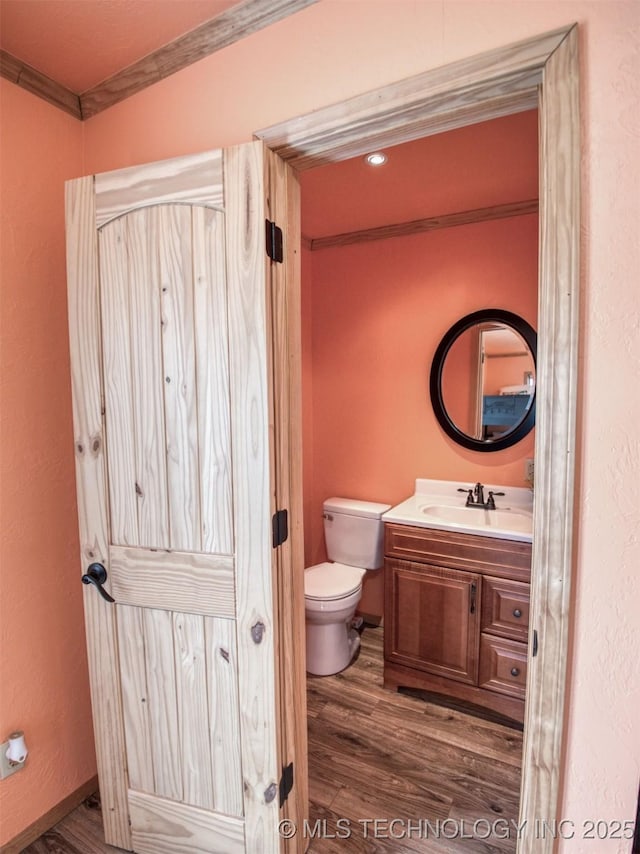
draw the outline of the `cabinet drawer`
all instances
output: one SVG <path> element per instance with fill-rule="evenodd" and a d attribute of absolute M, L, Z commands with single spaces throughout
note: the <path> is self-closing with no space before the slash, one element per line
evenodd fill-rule
<path fill-rule="evenodd" d="M 527 648 L 525 644 L 506 639 L 496 637 L 482 633 L 480 645 L 479 687 L 499 693 L 523 699 L 525 695 L 527 666 Z"/>
<path fill-rule="evenodd" d="M 414 526 L 385 523 L 385 556 L 423 562 L 439 566 L 514 579 L 524 582 L 530 581 L 531 544 L 470 534 L 456 533 Z"/>
<path fill-rule="evenodd" d="M 485 576 L 483 580 L 481 630 L 493 634 L 519 641 L 526 642 L 528 633 L 530 588 L 528 584 Z"/>

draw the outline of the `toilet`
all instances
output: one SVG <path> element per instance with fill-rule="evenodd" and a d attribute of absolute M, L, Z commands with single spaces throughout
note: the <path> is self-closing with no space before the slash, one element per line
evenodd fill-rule
<path fill-rule="evenodd" d="M 304 572 L 307 667 L 308 674 L 323 676 L 334 674 L 346 668 L 355 656 L 360 644 L 359 634 L 351 625 L 362 591 L 362 582 L 366 571 L 380 568 L 383 563 L 383 528 L 382 515 L 391 505 L 351 499 L 334 497 L 326 500 L 323 505 L 324 533 L 329 561 L 306 568 Z"/>

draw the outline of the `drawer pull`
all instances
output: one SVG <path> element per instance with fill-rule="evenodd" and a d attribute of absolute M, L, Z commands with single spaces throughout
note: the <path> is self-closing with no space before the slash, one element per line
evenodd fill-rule
<path fill-rule="evenodd" d="M 522 616 L 522 612 L 519 608 L 515 608 L 512 613 L 515 618 L 519 618 Z"/>
<path fill-rule="evenodd" d="M 520 669 L 516 667 L 513 667 L 510 672 L 513 677 L 516 677 L 520 675 Z"/>
<path fill-rule="evenodd" d="M 477 583 L 473 582 L 470 588 L 470 613 L 474 614 L 476 610 L 476 605 Z"/>

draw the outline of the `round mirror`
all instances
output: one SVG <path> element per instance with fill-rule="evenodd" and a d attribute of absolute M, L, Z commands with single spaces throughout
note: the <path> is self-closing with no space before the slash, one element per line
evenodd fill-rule
<path fill-rule="evenodd" d="M 521 440 L 535 424 L 536 353 L 536 333 L 526 321 L 513 313 L 497 309 L 488 309 L 464 316 L 444 336 L 435 353 L 430 375 L 430 391 L 433 408 L 440 425 L 449 436 L 464 447 L 485 452 L 504 449 Z"/>

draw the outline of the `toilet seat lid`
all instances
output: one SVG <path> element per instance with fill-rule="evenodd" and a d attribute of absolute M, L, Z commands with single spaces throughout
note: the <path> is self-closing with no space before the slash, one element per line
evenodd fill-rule
<path fill-rule="evenodd" d="M 312 599 L 320 599 L 327 600 L 343 598 L 357 591 L 361 583 L 366 570 L 338 563 L 325 562 L 305 569 L 304 576 L 305 597 Z"/>

